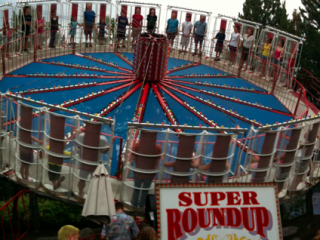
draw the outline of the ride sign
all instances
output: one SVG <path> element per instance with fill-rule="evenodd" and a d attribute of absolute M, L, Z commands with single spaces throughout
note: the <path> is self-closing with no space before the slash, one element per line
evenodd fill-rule
<path fill-rule="evenodd" d="M 275 183 L 223 183 L 219 184 L 156 184 L 157 204 L 158 237 L 164 240 L 184 239 L 209 240 L 277 240 L 282 239 L 282 236 L 279 205 L 277 193 L 277 188 Z"/>

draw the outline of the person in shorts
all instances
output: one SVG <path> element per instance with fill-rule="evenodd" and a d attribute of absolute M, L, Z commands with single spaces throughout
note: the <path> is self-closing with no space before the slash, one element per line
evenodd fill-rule
<path fill-rule="evenodd" d="M 155 13 L 155 9 L 151 8 L 149 13 L 147 17 L 147 32 L 153 34 L 155 31 L 156 27 L 157 17 Z"/>
<path fill-rule="evenodd" d="M 179 22 L 176 18 L 176 12 L 172 12 L 171 17 L 167 22 L 167 26 L 166 30 L 167 36 L 171 44 L 171 51 L 173 46 L 174 40 L 178 32 L 178 28 Z"/>
<path fill-rule="evenodd" d="M 249 64 L 248 57 L 249 55 L 252 51 L 254 42 L 253 29 L 249 28 L 247 30 L 247 35 L 246 33 L 243 37 L 243 41 L 241 41 L 239 48 L 241 49 L 242 53 L 240 60 L 239 69 L 239 73 L 238 71 L 239 77 L 243 65 L 246 63 L 246 65 L 244 69 L 242 70 L 246 71 Z"/>
<path fill-rule="evenodd" d="M 185 52 L 185 53 L 187 52 L 187 48 L 189 44 L 191 35 L 192 28 L 193 24 L 191 22 L 191 16 L 188 14 L 187 13 L 186 20 L 182 25 L 182 33 L 181 42 L 182 50 L 181 48 L 180 53 Z"/>
<path fill-rule="evenodd" d="M 196 55 L 197 53 L 198 42 L 200 44 L 199 51 L 199 57 L 201 57 L 201 53 L 202 45 L 204 38 L 206 34 L 207 27 L 207 23 L 205 21 L 205 16 L 201 16 L 200 19 L 200 21 L 197 21 L 194 25 L 193 34 L 195 41 L 195 51 L 193 55 Z"/>
<path fill-rule="evenodd" d="M 240 27 L 238 26 L 234 26 L 234 31 L 231 35 L 231 37 L 229 43 L 229 48 L 230 52 L 229 63 L 230 66 L 234 64 L 236 59 L 237 53 L 237 49 L 239 44 L 240 34 Z"/>
<path fill-rule="evenodd" d="M 84 190 L 86 182 L 87 178 L 88 179 L 89 175 L 92 175 L 97 166 L 95 165 L 90 165 L 82 163 L 81 162 L 80 169 L 80 178 L 78 182 L 78 187 L 79 191 L 78 196 L 81 198 L 85 197 L 84 196 Z M 106 154 L 109 150 L 110 146 L 109 147 L 108 142 L 105 136 L 100 135 L 99 146 L 100 149 L 98 154 L 98 158 L 96 159 L 83 159 L 83 160 L 95 163 L 102 161 L 102 154 Z M 81 133 L 77 136 L 76 140 L 79 144 L 78 143 L 78 148 L 80 151 L 80 158 L 82 159 L 83 152 L 83 148 L 85 133 L 83 133 L 85 132 Z M 80 130 L 77 131 L 80 132 Z"/>
<path fill-rule="evenodd" d="M 95 18 L 96 16 L 94 11 L 92 11 L 92 4 L 87 4 L 86 10 L 84 13 L 84 17 L 85 31 L 86 47 L 92 47 L 92 42 L 91 44 L 92 36 L 92 30 L 95 22 Z M 89 44 L 88 41 L 88 36 L 89 38 Z"/>
<path fill-rule="evenodd" d="M 259 49 L 263 51 L 261 55 L 262 61 L 263 59 L 262 64 L 262 70 L 260 76 L 261 78 L 265 77 L 265 73 L 266 63 L 269 57 L 270 53 L 270 52 L 272 49 L 272 48 L 271 44 L 272 40 L 271 38 L 267 38 L 265 43 L 263 47 L 258 46 Z"/>
<path fill-rule="evenodd" d="M 25 40 L 21 42 L 23 42 L 23 51 L 28 51 L 27 48 L 28 42 L 28 38 L 30 34 L 31 24 L 32 18 L 30 12 L 30 8 L 28 7 L 26 7 L 22 10 L 24 10 L 24 13 L 22 17 L 22 30 L 24 33 Z"/>
<path fill-rule="evenodd" d="M 133 45 L 135 41 L 138 36 L 140 36 L 142 29 L 143 16 L 140 14 L 141 10 L 140 8 L 136 8 L 135 10 L 135 14 L 132 17 L 132 31 L 133 43 L 132 41 Z"/>
<path fill-rule="evenodd" d="M 118 20 L 117 35 L 117 41 L 118 39 L 117 47 L 120 48 L 120 43 L 122 39 L 122 47 L 125 48 L 125 40 L 126 26 L 129 25 L 128 18 L 126 16 L 125 12 L 122 11 L 121 14 L 122 15 L 118 17 L 117 22 Z"/>
<path fill-rule="evenodd" d="M 70 33 L 70 45 L 73 46 L 71 45 L 75 44 L 74 38 L 76 35 L 76 31 L 78 26 L 83 26 L 83 24 L 79 24 L 76 19 L 75 16 L 72 16 L 71 19 L 70 28 L 71 26 Z"/>
<path fill-rule="evenodd" d="M 223 46 L 225 38 L 225 29 L 221 28 L 223 29 L 220 29 L 219 33 L 217 33 L 215 37 L 214 36 L 213 40 L 216 39 L 217 39 L 217 42 L 215 48 L 216 56 L 215 60 L 218 61 L 220 60 L 220 56 L 222 52 L 223 48 Z"/>

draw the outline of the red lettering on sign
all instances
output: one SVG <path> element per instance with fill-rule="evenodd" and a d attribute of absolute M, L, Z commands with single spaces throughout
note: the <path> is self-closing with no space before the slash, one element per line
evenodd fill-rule
<path fill-rule="evenodd" d="M 257 194 L 256 192 L 248 191 L 244 191 L 243 193 L 242 191 L 243 199 L 243 205 L 260 205 L 256 198 L 257 198 Z"/>
<path fill-rule="evenodd" d="M 204 229 L 209 227 L 211 223 L 209 213 L 210 215 L 210 211 L 206 211 L 206 209 L 197 209 L 198 211 L 199 222 L 199 226 L 200 228 L 204 228 Z M 206 219 L 208 219 L 208 223 L 206 225 Z"/>
<path fill-rule="evenodd" d="M 240 205 L 241 203 L 240 193 L 238 192 L 227 192 L 227 205 Z"/>
<path fill-rule="evenodd" d="M 191 193 L 189 192 L 181 192 L 178 196 L 178 197 L 180 201 L 179 202 L 179 206 L 187 207 L 191 205 L 192 204 Z"/>
<path fill-rule="evenodd" d="M 181 214 L 179 210 L 177 209 L 167 209 L 166 211 L 167 213 L 168 239 L 171 240 L 177 239 L 183 236 L 183 232 L 182 234 L 180 223 L 181 219 Z"/>
<path fill-rule="evenodd" d="M 187 208 L 184 212 L 183 214 L 182 221 L 183 230 L 187 233 L 190 233 L 194 231 L 198 223 L 198 218 L 197 213 L 194 209 L 190 208 Z M 190 217 L 189 215 L 190 213 Z"/>
<path fill-rule="evenodd" d="M 226 197 L 226 196 L 224 192 L 210 192 L 211 198 L 211 206 L 219 206 L 219 201 L 223 201 Z"/>
<path fill-rule="evenodd" d="M 235 208 L 226 208 L 227 220 L 227 226 L 231 227 L 235 227 L 235 228 L 240 226 L 242 218 L 241 217 L 241 213 L 239 209 Z"/>
<path fill-rule="evenodd" d="M 269 216 L 268 210 L 264 207 L 258 207 L 254 208 L 250 208 L 253 209 L 256 211 L 256 229 L 257 234 L 261 235 L 261 236 L 265 237 L 264 230 L 265 227 L 269 226 L 270 221 Z"/>
<path fill-rule="evenodd" d="M 245 228 L 246 229 L 250 232 L 254 230 L 255 229 L 254 218 L 254 211 L 250 209 L 251 214 L 251 218 L 249 216 L 249 208 L 241 208 L 242 213 L 242 217 L 243 225 Z M 252 223 L 252 227 L 250 227 L 250 222 Z M 251 219 L 251 221 L 249 220 Z"/>
<path fill-rule="evenodd" d="M 199 206 L 203 206 L 207 205 L 207 196 L 208 192 L 205 192 L 203 193 L 205 197 L 205 203 L 201 203 L 201 197 L 202 193 L 200 192 L 195 192 L 193 193 L 194 197 L 194 201 L 195 205 Z"/>

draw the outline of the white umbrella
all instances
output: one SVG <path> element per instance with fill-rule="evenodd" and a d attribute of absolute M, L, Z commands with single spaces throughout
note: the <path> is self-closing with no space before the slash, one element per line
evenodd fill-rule
<path fill-rule="evenodd" d="M 90 183 L 89 188 L 82 212 L 82 216 L 87 217 L 96 222 L 109 223 L 109 217 L 116 214 L 114 201 L 114 197 L 111 184 L 109 180 L 108 173 L 104 165 L 100 164 L 96 169 L 93 174 L 93 176 Z"/>

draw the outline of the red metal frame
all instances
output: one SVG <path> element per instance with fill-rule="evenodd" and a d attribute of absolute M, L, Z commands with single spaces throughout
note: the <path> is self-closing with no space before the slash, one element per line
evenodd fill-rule
<path fill-rule="evenodd" d="M 2 222 L 1 226 L 3 234 L 3 239 L 5 240 L 6 238 L 6 234 L 4 228 L 4 220 L 5 212 L 7 212 L 9 220 L 11 233 L 11 238 L 9 239 L 14 239 L 19 240 L 24 238 L 28 239 L 28 233 L 30 226 L 30 190 L 23 190 L 18 193 L 3 206 L 0 209 L 0 214 L 2 211 Z M 17 211 L 18 211 L 18 203 L 21 197 L 24 211 L 24 216 L 26 221 L 27 227 L 27 231 L 21 234 L 20 233 L 20 218 Z M 18 230 L 15 229 L 15 233 L 12 225 L 11 216 L 10 212 L 11 213 L 9 204 L 15 200 L 17 200 L 17 204 L 15 210 L 14 208 L 14 212 L 17 214 L 18 224 Z M 29 205 L 28 212 L 26 209 L 24 196 L 25 192 L 29 194 Z"/>

